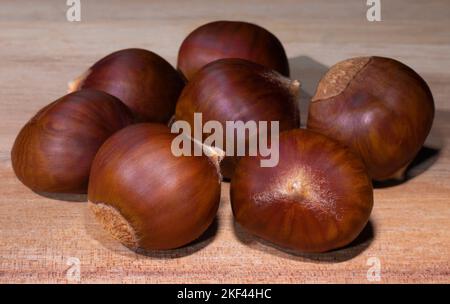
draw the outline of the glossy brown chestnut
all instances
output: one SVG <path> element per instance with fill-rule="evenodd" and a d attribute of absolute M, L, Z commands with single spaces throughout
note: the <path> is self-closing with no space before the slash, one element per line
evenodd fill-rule
<path fill-rule="evenodd" d="M 185 245 L 199 237 L 214 220 L 220 201 L 220 176 L 217 163 L 205 156 L 185 156 L 175 157 L 171 150 L 171 144 L 176 135 L 171 133 L 165 125 L 145 123 L 130 126 L 118 132 L 106 141 L 97 154 L 93 163 L 90 178 L 88 196 L 90 208 L 104 228 L 123 244 L 132 249 L 171 249 Z"/>
<path fill-rule="evenodd" d="M 211 63 L 202 68 L 184 88 L 176 107 L 175 119 L 187 121 L 190 125 L 194 127 L 194 113 L 202 113 L 203 122 L 212 120 L 219 121 L 225 129 L 226 121 L 241 121 L 245 122 L 252 121 L 279 121 L 279 127 L 281 131 L 298 127 L 300 123 L 299 112 L 297 104 L 297 96 L 300 82 L 286 78 L 275 71 L 255 63 L 241 59 L 222 59 Z M 234 169 L 237 158 L 227 155 L 221 164 L 223 177 L 230 178 Z M 227 138 L 224 133 L 223 148 L 226 147 Z"/>
<path fill-rule="evenodd" d="M 23 183 L 34 191 L 45 192 L 76 193 L 86 193 L 91 164 L 98 149 L 107 138 L 115 132 L 132 122 L 132 114 L 122 102 L 115 97 L 103 92 L 88 89 L 75 92 L 67 95 L 55 101 L 42 109 L 22 128 L 15 141 L 11 154 L 13 168 L 17 176 Z"/>
<path fill-rule="evenodd" d="M 289 76 L 289 69 L 288 60 L 284 49 L 277 37 L 265 29 L 257 25 L 245 22 L 229 21 L 216 21 L 201 26 L 188 35 L 183 42 L 180 48 L 178 56 L 178 69 L 183 73 L 186 78 L 190 80 L 195 73 L 205 65 L 216 60 L 226 58 L 239 58 L 249 60 L 273 69 L 277 71 L 285 76 Z"/>
<path fill-rule="evenodd" d="M 174 113 L 176 102 L 184 85 L 181 75 L 165 60 L 161 57 L 154 53 L 143 49 L 125 49 L 113 53 L 100 60 L 80 76 L 69 84 L 69 91 L 86 88 L 91 88 L 103 91 L 115 96 L 127 105 L 139 121 L 159 122 L 164 123 L 168 121 Z"/>
<path fill-rule="evenodd" d="M 434 116 L 434 101 L 429 88 L 426 83 L 415 71 L 398 61 L 392 59 L 379 57 L 360 57 L 346 60 L 337 64 L 330 69 L 320 82 L 310 105 L 307 124 L 308 128 L 324 134 L 350 147 L 362 157 L 368 169 L 370 176 L 375 180 L 384 180 L 392 178 L 401 178 L 406 168 L 421 148 L 431 128 Z"/>
<path fill-rule="evenodd" d="M 236 221 L 249 232 L 283 247 L 304 252 L 323 252 L 342 247 L 353 241 L 360 233 L 368 221 L 373 205 L 373 193 L 371 181 L 362 162 L 358 156 L 340 144 L 320 134 L 308 130 L 296 129 L 280 133 L 279 144 L 280 151 L 278 167 L 260 167 L 260 157 L 247 156 L 241 159 L 231 182 L 230 195 L 233 211 Z"/>

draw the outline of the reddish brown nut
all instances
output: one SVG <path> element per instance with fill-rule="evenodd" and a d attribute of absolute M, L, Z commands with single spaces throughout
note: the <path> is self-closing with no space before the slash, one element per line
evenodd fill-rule
<path fill-rule="evenodd" d="M 124 104 L 115 97 L 103 92 L 92 90 L 80 90 L 63 97 L 43 108 L 22 128 L 15 141 L 11 154 L 13 168 L 18 178 L 28 187 L 35 191 L 44 192 L 77 193 L 86 193 L 87 189 L 89 173 L 92 161 L 99 147 L 112 134 L 132 122 L 132 115 Z"/>
<path fill-rule="evenodd" d="M 221 181 L 217 163 L 205 156 L 195 157 L 182 156 L 176 158 L 171 152 L 171 144 L 176 135 L 170 133 L 168 128 L 163 125 L 146 123 L 130 126 L 118 132 L 106 141 L 96 156 L 91 171 L 88 195 L 91 209 L 103 227 L 122 243 L 132 249 L 171 249 L 185 245 L 199 237 L 214 220 L 220 200 Z"/>
<path fill-rule="evenodd" d="M 320 82 L 310 105 L 307 127 L 324 134 L 350 147 L 362 157 L 372 178 L 376 180 L 384 180 L 392 178 L 401 178 L 406 168 L 421 148 L 431 128 L 434 116 L 434 104 L 431 92 L 425 81 L 409 67 L 393 59 L 378 57 L 360 57 L 346 60 L 337 64 L 330 69 Z"/>
<path fill-rule="evenodd" d="M 291 80 L 270 69 L 249 61 L 240 59 L 222 59 L 209 64 L 199 71 L 184 89 L 177 104 L 175 119 L 187 121 L 194 129 L 194 113 L 202 113 L 203 122 L 214 120 L 219 121 L 225 131 L 226 121 L 241 121 L 245 122 L 252 121 L 279 121 L 280 131 L 298 127 L 300 123 L 299 112 L 297 105 L 297 96 L 300 82 Z M 231 178 L 237 159 L 228 153 L 221 165 L 223 177 Z M 223 147 L 218 147 L 225 150 L 228 137 L 224 131 Z M 234 150 L 231 154 L 236 155 Z M 236 140 L 234 146 L 237 146 Z"/>
<path fill-rule="evenodd" d="M 289 76 L 289 69 L 288 60 L 284 49 L 277 37 L 265 29 L 257 25 L 245 22 L 227 21 L 216 21 L 201 26 L 188 35 L 180 47 L 178 58 L 178 69 L 183 73 L 186 78 L 190 80 L 195 73 L 205 65 L 216 60 L 226 58 L 239 58 L 249 60 L 260 64 L 275 70 L 285 76 Z"/>
<path fill-rule="evenodd" d="M 249 232 L 283 247 L 305 252 L 323 252 L 342 247 L 353 241 L 362 230 L 368 221 L 373 205 L 373 194 L 371 181 L 360 158 L 338 143 L 322 135 L 308 130 L 297 129 L 286 131 L 280 134 L 279 145 L 280 151 L 278 167 L 260 167 L 261 157 L 244 157 L 239 163 L 232 181 L 230 194 L 233 211 L 236 221 Z"/>
<path fill-rule="evenodd" d="M 69 90 L 70 92 L 80 89 L 87 88 L 91 88 L 103 91 L 115 96 L 127 105 L 139 121 L 146 121 L 166 123 L 174 113 L 176 102 L 184 85 L 181 75 L 165 60 L 161 57 L 154 53 L 143 49 L 125 49 L 113 53 L 105 57 L 97 62 L 83 74 L 69 84 Z"/>

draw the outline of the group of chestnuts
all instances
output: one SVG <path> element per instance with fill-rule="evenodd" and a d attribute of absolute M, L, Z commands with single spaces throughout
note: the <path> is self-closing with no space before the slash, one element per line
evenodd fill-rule
<path fill-rule="evenodd" d="M 396 60 L 380 57 L 361 57 L 344 60 L 331 67 L 320 81 L 310 104 L 306 129 L 301 128 L 298 101 L 299 81 L 289 79 L 289 64 L 284 48 L 274 35 L 260 26 L 243 22 L 217 21 L 200 26 L 186 37 L 179 50 L 177 70 L 155 53 L 141 49 L 126 49 L 115 52 L 98 61 L 69 84 L 69 93 L 43 108 L 22 128 L 15 141 L 11 154 L 13 169 L 22 183 L 36 192 L 87 193 L 90 208 L 97 219 L 113 236 L 129 248 L 146 250 L 179 248 L 195 240 L 209 227 L 215 217 L 220 203 L 222 177 L 230 181 L 230 199 L 235 220 L 247 231 L 282 247 L 305 252 L 322 252 L 346 246 L 357 237 L 368 221 L 373 205 L 372 180 L 383 180 L 400 177 L 422 146 L 431 128 L 434 115 L 433 97 L 425 81 L 412 69 Z M 199 111 L 205 120 L 228 121 L 279 121 L 279 164 L 274 167 L 260 167 L 261 156 L 173 156 L 171 144 L 176 135 L 170 132 L 170 123 L 179 119 L 191 123 Z"/>

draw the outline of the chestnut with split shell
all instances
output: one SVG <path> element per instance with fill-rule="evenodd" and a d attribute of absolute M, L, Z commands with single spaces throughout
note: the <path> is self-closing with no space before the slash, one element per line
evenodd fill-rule
<path fill-rule="evenodd" d="M 227 121 L 235 122 L 240 121 L 246 123 L 252 121 L 256 122 L 265 121 L 269 124 L 273 121 L 279 122 L 280 131 L 300 127 L 300 118 L 297 99 L 300 83 L 285 77 L 275 71 L 261 65 L 242 59 L 221 59 L 207 65 L 196 74 L 183 90 L 176 107 L 175 120 L 187 121 L 193 130 L 195 113 L 202 113 L 202 121 L 218 121 L 225 131 Z M 223 177 L 231 178 L 237 160 L 236 151 L 227 151 L 226 157 L 221 163 Z M 224 135 L 222 150 L 226 150 L 228 140 L 233 140 L 229 133 Z M 238 146 L 234 137 L 234 147 Z"/>
<path fill-rule="evenodd" d="M 136 117 L 138 121 L 144 121 L 166 123 L 173 116 L 177 100 L 184 85 L 184 82 L 181 76 L 167 61 L 158 55 L 150 51 L 142 49 L 131 48 L 117 51 L 101 59 L 76 79 L 69 83 L 69 92 L 85 88 L 91 88 L 103 91 L 115 96 L 128 106 Z"/>
<path fill-rule="evenodd" d="M 171 144 L 176 135 L 171 133 L 168 127 L 158 124 L 144 123 L 130 126 L 116 133 L 103 144 L 93 162 L 90 178 L 88 194 L 89 205 L 96 218 L 112 236 L 131 249 L 156 250 L 173 249 L 187 244 L 198 238 L 211 224 L 216 214 L 220 202 L 221 178 L 218 168 L 218 158 L 204 156 L 174 156 L 171 150 Z"/>
<path fill-rule="evenodd" d="M 358 236 L 368 221 L 373 205 L 373 193 L 371 180 L 363 163 L 358 156 L 342 145 L 318 133 L 301 129 L 282 132 L 279 139 L 279 164 L 274 167 L 260 167 L 261 156 L 254 157 L 246 156 L 240 160 L 231 183 L 230 196 L 234 216 L 236 220 L 245 230 L 282 247 L 302 252 L 324 252 L 346 246 Z"/>
<path fill-rule="evenodd" d="M 235 21 L 216 21 L 201 26 L 188 35 L 183 42 L 179 50 L 178 59 L 178 68 L 189 81 L 194 74 L 204 66 L 209 63 L 219 59 L 230 58 L 238 58 L 245 59 L 260 64 L 277 71 L 285 76 L 289 76 L 289 69 L 288 60 L 284 49 L 278 38 L 267 30 L 257 25 L 245 22 Z"/>
<path fill-rule="evenodd" d="M 11 154 L 12 166 L 19 180 L 28 187 L 35 191 L 42 192 L 76 193 L 86 193 L 87 189 L 90 167 L 96 153 L 104 141 L 116 131 L 132 123 L 132 114 L 122 102 L 115 97 L 103 92 L 89 89 L 75 92 L 60 98 L 42 109 L 32 118 L 26 124 L 19 133 L 14 143 Z"/>
<path fill-rule="evenodd" d="M 309 129 L 319 132 L 344 144 L 360 155 L 366 165 L 370 175 L 375 180 L 402 179 L 406 168 L 414 158 L 422 146 L 431 128 L 434 116 L 434 102 L 430 89 L 424 80 L 414 71 L 404 64 L 393 59 L 380 57 L 361 57 L 345 60 L 332 67 L 322 79 L 310 104 L 307 125 Z"/>

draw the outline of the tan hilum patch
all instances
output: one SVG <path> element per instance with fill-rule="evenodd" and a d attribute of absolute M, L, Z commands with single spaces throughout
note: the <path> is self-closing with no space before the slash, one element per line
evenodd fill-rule
<path fill-rule="evenodd" d="M 321 100 L 325 100 L 336 96 L 342 93 L 361 70 L 368 64 L 371 59 L 370 57 L 357 57 L 340 62 L 331 67 L 325 75 L 320 81 L 317 88 L 316 92 L 313 98 L 312 97 L 312 102 Z"/>
<path fill-rule="evenodd" d="M 126 246 L 132 249 L 138 249 L 139 240 L 134 229 L 131 225 L 122 215 L 117 209 L 109 205 L 101 203 L 95 203 L 89 202 L 88 204 L 90 209 L 91 209 L 97 219 L 103 227 L 106 230 L 116 239 Z"/>

